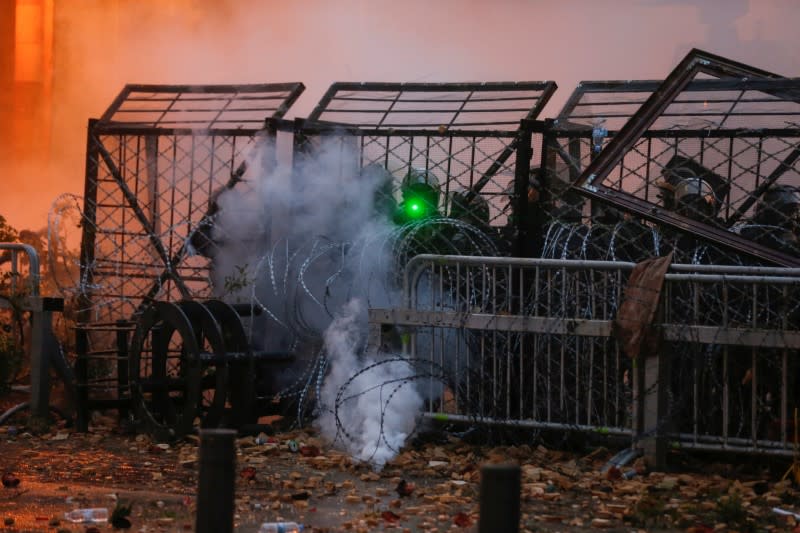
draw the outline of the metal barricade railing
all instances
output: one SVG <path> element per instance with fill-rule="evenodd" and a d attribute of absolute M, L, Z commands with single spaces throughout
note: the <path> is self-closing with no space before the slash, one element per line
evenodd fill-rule
<path fill-rule="evenodd" d="M 9 415 L 23 408 L 29 408 L 32 416 L 43 420 L 47 417 L 49 408 L 49 370 L 52 333 L 52 312 L 63 311 L 63 298 L 42 297 L 40 293 L 41 280 L 39 256 L 35 248 L 29 245 L 20 243 L 0 243 L 3 263 L 9 262 L 7 291 L 0 296 L 0 308 L 11 309 L 21 312 L 29 312 L 31 316 L 30 323 L 30 402 L 18 405 L 0 417 L 0 423 Z M 27 276 L 22 276 L 20 256 L 24 256 L 27 262 Z"/>
<path fill-rule="evenodd" d="M 430 384 L 425 416 L 536 428 L 565 429 L 632 436 L 637 441 L 656 438 L 663 442 L 687 447 L 765 453 L 791 454 L 793 449 L 792 411 L 800 401 L 800 390 L 795 385 L 800 334 L 800 269 L 702 265 L 672 265 L 667 273 L 656 323 L 662 335 L 657 353 L 642 354 L 640 366 L 622 353 L 611 331 L 633 263 L 615 262 L 421 255 L 409 261 L 405 272 L 403 309 L 370 309 L 374 347 L 386 344 L 387 331 L 398 329 L 405 353 L 420 365 L 425 361 L 441 370 L 443 384 Z"/>
<path fill-rule="evenodd" d="M 10 262 L 9 279 L 9 293 L 13 295 L 23 292 L 29 291 L 30 296 L 39 296 L 41 279 L 40 276 L 40 264 L 38 254 L 33 246 L 21 243 L 0 243 L 0 251 L 4 252 L 1 263 Z M 28 263 L 28 279 L 24 288 L 20 287 L 21 272 L 20 271 L 20 255 L 24 255 Z"/>

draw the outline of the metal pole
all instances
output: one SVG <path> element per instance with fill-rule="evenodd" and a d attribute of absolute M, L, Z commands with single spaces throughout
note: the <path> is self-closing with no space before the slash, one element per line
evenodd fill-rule
<path fill-rule="evenodd" d="M 42 311 L 40 300 L 38 308 L 31 312 L 31 345 L 30 362 L 31 384 L 31 417 L 46 423 L 48 414 L 50 383 L 49 376 L 49 355 L 46 351 L 45 341 L 46 331 L 52 319 L 50 311 Z"/>
<path fill-rule="evenodd" d="M 231 533 L 233 529 L 235 474 L 235 441 L 236 431 L 227 429 L 200 429 L 199 463 L 199 478 L 196 525 L 195 529 L 196 533 Z"/>
<path fill-rule="evenodd" d="M 530 232 L 528 207 L 528 192 L 530 184 L 530 174 L 531 160 L 533 156 L 532 143 L 532 134 L 530 130 L 523 130 L 519 134 L 515 167 L 513 209 L 515 237 L 514 248 L 516 257 L 533 256 L 533 251 L 530 241 L 533 237 Z"/>
<path fill-rule="evenodd" d="M 76 429 L 80 432 L 87 432 L 89 423 L 89 390 L 88 376 L 90 343 L 89 342 L 89 331 L 84 327 L 92 321 L 92 310 L 97 302 L 92 292 L 95 264 L 97 217 L 97 207 L 99 164 L 99 154 L 94 138 L 94 130 L 98 121 L 90 118 L 87 129 L 83 215 L 80 260 L 80 271 L 81 289 L 78 299 L 78 305 L 76 337 L 76 358 L 75 365 L 76 387 Z"/>
<path fill-rule="evenodd" d="M 75 363 L 76 389 L 76 430 L 79 432 L 88 432 L 89 414 L 88 379 L 88 365 L 89 331 L 82 327 L 78 327 L 75 332 L 76 338 L 76 359 Z"/>
<path fill-rule="evenodd" d="M 116 363 L 117 374 L 117 400 L 127 399 L 130 400 L 129 366 L 130 363 L 128 350 L 129 342 L 129 323 L 124 320 L 116 320 L 117 364 Z M 129 412 L 128 404 L 121 404 L 118 415 L 120 420 L 124 420 L 128 418 Z"/>
<path fill-rule="evenodd" d="M 479 533 L 518 533 L 520 524 L 520 503 L 521 475 L 519 465 L 514 464 L 484 465 L 481 475 Z"/>

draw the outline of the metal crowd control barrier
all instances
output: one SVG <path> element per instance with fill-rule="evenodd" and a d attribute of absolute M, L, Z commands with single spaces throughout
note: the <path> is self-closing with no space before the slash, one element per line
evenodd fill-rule
<path fill-rule="evenodd" d="M 37 251 L 30 245 L 19 243 L 0 243 L 0 252 L 5 252 L 2 256 L 2 263 L 9 262 L 8 293 L 0 296 L 0 308 L 13 309 L 31 314 L 30 327 L 30 354 L 31 398 L 29 403 L 24 403 L 14 407 L 0 416 L 0 423 L 13 413 L 28 407 L 32 417 L 46 419 L 49 408 L 49 365 L 51 356 L 50 341 L 53 337 L 52 330 L 52 312 L 63 312 L 63 299 L 40 296 L 40 263 Z M 24 282 L 20 269 L 19 255 L 23 254 L 27 258 L 28 274 Z"/>
<path fill-rule="evenodd" d="M 655 353 L 642 353 L 636 363 L 622 353 L 611 331 L 633 263 L 616 262 L 422 255 L 411 259 L 405 271 L 403 309 L 370 309 L 371 347 L 387 349 L 391 339 L 404 339 L 403 350 L 418 366 L 428 364 L 441 370 L 443 384 L 430 383 L 426 413 L 430 418 L 508 425 L 537 429 L 574 430 L 629 436 L 653 460 L 662 463 L 667 446 L 788 455 L 793 452 L 792 412 L 800 401 L 797 354 L 800 342 L 800 269 L 740 266 L 672 265 L 667 275 L 655 323 L 662 339 Z"/>

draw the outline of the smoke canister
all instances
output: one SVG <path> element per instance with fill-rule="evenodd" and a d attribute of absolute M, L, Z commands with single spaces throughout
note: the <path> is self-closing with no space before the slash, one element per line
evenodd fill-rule
<path fill-rule="evenodd" d="M 107 508 L 84 508 L 82 509 L 75 509 L 65 513 L 64 518 L 68 521 L 74 523 L 100 523 L 107 522 L 109 518 L 109 512 Z"/>
<path fill-rule="evenodd" d="M 303 526 L 293 522 L 268 522 L 262 524 L 259 530 L 259 533 L 299 533 L 303 531 Z"/>

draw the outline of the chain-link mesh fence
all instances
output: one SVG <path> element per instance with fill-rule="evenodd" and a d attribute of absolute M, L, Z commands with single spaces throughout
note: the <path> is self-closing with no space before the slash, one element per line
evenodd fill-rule
<path fill-rule="evenodd" d="M 314 157 L 322 138 L 335 136 L 358 155 L 350 162 L 358 168 L 345 170 L 343 174 L 364 171 L 383 173 L 378 203 L 385 209 L 385 215 L 397 225 L 437 217 L 448 217 L 477 227 L 489 234 L 501 256 L 515 254 L 521 247 L 515 217 L 519 216 L 520 206 L 513 203 L 520 195 L 517 183 L 525 191 L 524 176 L 517 176 L 521 164 L 528 168 L 528 153 L 523 148 L 519 134 L 520 120 L 537 118 L 555 90 L 554 82 L 492 83 L 387 83 L 333 84 L 306 121 L 296 131 L 296 153 Z M 469 252 L 455 247 L 438 253 Z"/>
<path fill-rule="evenodd" d="M 797 257 L 797 215 L 800 204 L 797 175 L 797 123 L 796 82 L 784 80 L 695 79 L 669 101 L 639 137 L 631 140 L 612 167 L 603 168 L 604 178 L 590 184 L 583 174 L 592 162 L 631 119 L 660 84 L 652 81 L 604 82 L 583 82 L 571 97 L 546 136 L 546 147 L 534 180 L 548 218 L 543 223 L 544 238 L 538 243 L 541 256 L 636 261 L 673 251 L 677 262 L 707 264 L 753 264 L 765 260 L 752 257 L 751 248 L 761 245 L 786 256 Z M 589 198 L 573 187 L 580 177 L 587 188 L 603 192 Z"/>
<path fill-rule="evenodd" d="M 399 290 L 399 273 L 407 260 L 420 252 L 507 255 L 519 238 L 513 224 L 519 121 L 536 116 L 556 87 L 552 82 L 479 84 L 334 84 L 307 121 L 295 121 L 288 128 L 295 141 L 289 155 L 279 141 L 288 124 L 280 118 L 302 89 L 298 84 L 184 87 L 128 86 L 100 120 L 90 123 L 79 295 L 81 301 L 77 366 L 84 402 L 121 406 L 127 396 L 129 370 L 149 380 L 158 375 L 177 388 L 186 371 L 181 338 L 144 341 L 141 368 L 128 368 L 129 335 L 144 309 L 154 300 L 176 301 L 219 297 L 253 306 L 244 331 L 249 347 L 262 353 L 301 353 L 307 361 L 285 372 L 261 372 L 258 379 L 262 390 L 288 397 L 306 394 L 306 373 L 321 368 L 316 355 L 323 331 L 346 296 L 375 294 L 383 301 Z M 200 350 L 213 351 L 208 338 Z M 164 355 L 154 354 L 165 341 Z"/>
<path fill-rule="evenodd" d="M 89 124 L 79 277 L 74 288 L 79 302 L 77 334 L 79 397 L 83 414 L 89 402 L 107 402 L 111 406 L 122 406 L 128 395 L 127 333 L 131 330 L 130 322 L 149 301 L 206 298 L 212 294 L 208 258 L 202 254 L 202 229 L 214 215 L 216 195 L 240 181 L 248 151 L 263 136 L 265 119 L 283 116 L 302 91 L 302 83 L 225 86 L 171 86 L 127 85 L 101 118 Z"/>
<path fill-rule="evenodd" d="M 576 429 L 623 435 L 659 433 L 687 445 L 786 452 L 791 446 L 791 412 L 795 403 L 792 355 L 797 348 L 793 305 L 797 272 L 746 267 L 796 256 L 796 115 L 793 80 L 697 79 L 687 84 L 605 169 L 601 181 L 585 174 L 662 86 L 659 82 L 584 82 L 554 122 L 537 120 L 555 85 L 543 82 L 480 84 L 333 84 L 307 120 L 284 121 L 279 118 L 298 93 L 298 86 L 279 86 L 268 97 L 212 87 L 204 91 L 127 89 L 101 121 L 90 126 L 80 283 L 82 322 L 78 330 L 79 374 L 85 393 L 96 391 L 96 405 L 111 405 L 127 396 L 130 322 L 153 300 L 223 299 L 238 306 L 236 339 L 221 331 L 222 344 L 197 322 L 201 371 L 199 410 L 186 409 L 186 397 L 172 401 L 189 425 L 216 410 L 226 397 L 213 388 L 230 387 L 223 352 L 290 362 L 282 367 L 249 367 L 256 402 L 288 401 L 300 420 L 314 407 L 320 426 L 349 441 L 369 435 L 392 450 L 413 430 L 413 416 L 423 405 L 430 416 L 555 430 Z M 669 273 L 659 317 L 665 339 L 657 355 L 670 369 L 656 383 L 665 398 L 656 421 L 638 422 L 637 402 L 650 395 L 610 334 L 632 263 L 671 253 L 679 265 Z M 135 373 L 180 387 L 189 370 L 180 336 L 163 341 L 155 335 L 133 343 L 144 366 Z M 482 257 L 438 259 L 412 284 L 401 275 L 414 256 L 425 254 Z M 383 324 L 378 352 L 365 352 L 361 336 L 368 307 L 374 322 Z M 379 406 L 379 421 L 347 414 L 353 404 Z M 556 262 L 516 263 L 501 256 L 544 257 Z M 241 114 L 266 112 L 274 117 L 256 126 Z M 741 243 L 754 243 L 778 254 L 754 253 Z M 119 120 L 130 99 L 133 121 Z"/>

